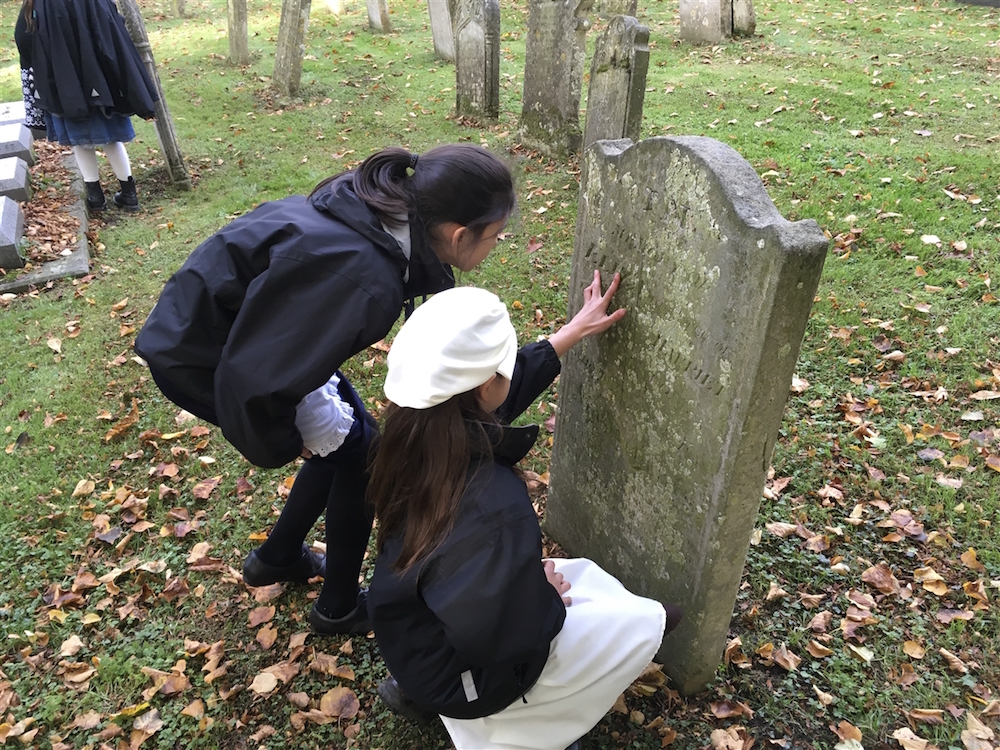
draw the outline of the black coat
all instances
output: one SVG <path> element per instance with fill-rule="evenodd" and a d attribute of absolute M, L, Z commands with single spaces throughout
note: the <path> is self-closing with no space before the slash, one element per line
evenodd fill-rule
<path fill-rule="evenodd" d="M 398 537 L 387 540 L 378 556 L 367 602 L 382 657 L 406 694 L 426 708 L 449 717 L 465 719 L 491 715 L 520 699 L 538 678 L 548 658 L 551 640 L 560 632 L 566 615 L 564 603 L 543 574 L 540 525 L 523 481 L 511 467 L 528 452 L 539 434 L 537 424 L 526 427 L 492 427 L 491 434 L 493 461 L 485 460 L 479 451 L 474 456 L 453 528 L 439 547 L 401 576 L 390 568 L 402 546 Z M 559 359 L 546 341 L 526 346 L 520 351 L 510 397 L 497 415 L 512 418 L 530 404 L 559 373 Z"/>
<path fill-rule="evenodd" d="M 198 247 L 168 282 L 137 338 L 135 351 L 178 391 L 194 401 L 214 408 L 224 435 L 251 463 L 266 467 L 282 466 L 300 455 L 303 441 L 295 425 L 296 406 L 305 395 L 323 385 L 350 357 L 385 337 L 401 314 L 405 300 L 454 286 L 451 268 L 440 262 L 419 231 L 412 231 L 411 261 L 346 180 L 338 180 L 309 199 L 299 196 L 265 203 L 220 230 Z"/>
<path fill-rule="evenodd" d="M 67 119 L 85 119 L 96 112 L 112 111 L 124 116 L 137 115 L 146 119 L 154 117 L 158 94 L 128 33 L 124 20 L 111 0 L 34 0 L 35 31 L 25 36 L 24 19 L 20 16 L 15 28 L 22 66 L 27 62 L 33 69 L 40 107 L 51 114 Z M 30 49 L 24 43 L 30 38 Z"/>

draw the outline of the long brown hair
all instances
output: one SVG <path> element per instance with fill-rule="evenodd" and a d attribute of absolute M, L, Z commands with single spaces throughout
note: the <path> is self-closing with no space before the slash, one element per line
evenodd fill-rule
<path fill-rule="evenodd" d="M 388 404 L 383 421 L 383 431 L 373 463 L 367 493 L 379 520 L 377 544 L 380 553 L 388 539 L 402 535 L 402 548 L 392 568 L 402 573 L 432 552 L 443 540 L 452 527 L 465 486 L 473 451 L 481 453 L 490 446 L 484 430 L 479 436 L 469 433 L 469 422 L 482 425 L 496 422 L 496 417 L 483 411 L 471 390 L 427 409 L 416 409 Z"/>
<path fill-rule="evenodd" d="M 33 8 L 34 0 L 23 0 L 22 5 L 22 11 L 24 15 L 26 29 L 29 33 L 33 33 L 35 30 L 35 24 Z"/>

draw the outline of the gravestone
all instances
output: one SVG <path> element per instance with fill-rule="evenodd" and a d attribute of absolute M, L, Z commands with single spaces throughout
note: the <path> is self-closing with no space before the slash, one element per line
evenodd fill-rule
<path fill-rule="evenodd" d="M 428 0 L 428 9 L 435 55 L 440 58 L 451 62 L 455 62 L 455 53 L 454 34 L 451 11 L 448 0 Z"/>
<path fill-rule="evenodd" d="M 733 34 L 739 36 L 754 36 L 756 28 L 756 18 L 752 0 L 733 0 Z"/>
<path fill-rule="evenodd" d="M 606 31 L 597 42 L 592 60 L 587 102 L 584 147 L 598 140 L 612 140 L 628 138 L 636 142 L 639 138 L 649 58 L 649 29 L 631 16 L 618 15 L 611 20 Z"/>
<path fill-rule="evenodd" d="M 370 29 L 383 33 L 388 33 L 392 31 L 389 15 L 389 9 L 387 0 L 366 0 L 369 24 Z"/>
<path fill-rule="evenodd" d="M 25 260 L 21 255 L 19 246 L 23 231 L 23 214 L 17 202 L 7 196 L 0 196 L 0 268 L 5 269 L 22 268 L 25 264 Z"/>
<path fill-rule="evenodd" d="M 273 82 L 276 89 L 286 96 L 296 96 L 300 88 L 303 59 L 305 52 L 305 42 L 311 5 L 311 0 L 283 0 L 276 49 Z"/>
<path fill-rule="evenodd" d="M 570 297 L 574 314 L 596 269 L 623 274 L 615 304 L 628 309 L 624 319 L 601 336 L 587 339 L 568 353 L 563 364 L 545 527 L 569 554 L 590 557 L 638 594 L 683 606 L 686 615 L 678 628 L 665 638 L 658 659 L 682 693 L 696 692 L 712 679 L 722 656 L 741 575 L 793 371 L 829 242 L 814 220 L 790 223 L 779 215 L 753 168 L 730 147 L 707 137 L 657 138 L 641 141 L 598 141 L 584 152 Z"/>
<path fill-rule="evenodd" d="M 0 125 L 13 124 L 23 124 L 25 119 L 25 109 L 23 100 L 20 101 L 0 103 Z"/>
<path fill-rule="evenodd" d="M 25 201 L 31 198 L 30 181 L 27 165 L 24 160 L 18 157 L 5 157 L 0 159 L 0 195 L 6 196 L 15 201 Z"/>
<path fill-rule="evenodd" d="M 638 4 L 638 0 L 595 0 L 592 10 L 597 15 L 602 18 L 612 18 L 618 15 L 623 15 L 635 17 L 637 13 Z"/>
<path fill-rule="evenodd" d="M 227 31 L 229 46 L 229 62 L 234 65 L 243 66 L 250 64 L 250 56 L 248 38 L 248 19 L 247 0 L 227 0 Z"/>
<path fill-rule="evenodd" d="M 24 125 L 19 123 L 9 123 L 0 126 L 0 158 L 15 157 L 23 159 L 29 167 L 36 163 L 33 146 L 34 140 L 30 130 Z"/>
<path fill-rule="evenodd" d="M 519 137 L 524 144 L 552 155 L 563 155 L 579 151 L 582 140 L 579 111 L 585 55 L 585 39 L 588 26 L 587 15 L 594 0 L 529 0 L 529 13 L 525 55 L 524 85 Z"/>
<path fill-rule="evenodd" d="M 685 41 L 700 43 L 717 43 L 732 37 L 733 31 L 733 0 L 679 0 L 680 38 Z"/>
<path fill-rule="evenodd" d="M 458 0 L 451 7 L 454 24 L 455 61 L 456 71 L 456 115 L 478 119 L 495 119 L 499 116 L 500 40 L 500 10 L 498 0 Z"/>

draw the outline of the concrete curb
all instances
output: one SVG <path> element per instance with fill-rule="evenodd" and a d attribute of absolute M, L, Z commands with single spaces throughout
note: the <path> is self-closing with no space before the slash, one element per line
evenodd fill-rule
<path fill-rule="evenodd" d="M 64 164 L 72 176 L 70 189 L 78 199 L 66 209 L 79 220 L 79 230 L 77 248 L 69 255 L 61 259 L 49 262 L 30 272 L 10 281 L 0 281 L 0 293 L 19 293 L 43 286 L 50 281 L 68 277 L 79 278 L 89 273 L 89 251 L 86 233 L 88 227 L 84 184 L 73 157 L 65 157 Z"/>

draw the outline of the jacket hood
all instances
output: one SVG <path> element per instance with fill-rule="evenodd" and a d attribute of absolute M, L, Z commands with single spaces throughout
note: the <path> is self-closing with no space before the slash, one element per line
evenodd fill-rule
<path fill-rule="evenodd" d="M 353 190 L 349 172 L 331 181 L 328 185 L 309 197 L 311 204 L 318 210 L 326 213 L 349 227 L 378 247 L 383 248 L 404 273 L 409 268 L 409 276 L 404 285 L 404 292 L 408 300 L 454 287 L 454 275 L 450 266 L 440 261 L 427 243 L 423 226 L 416 216 L 411 214 L 409 220 L 411 239 L 411 257 L 407 259 L 397 241 L 385 231 L 380 220 L 372 210 Z"/>

